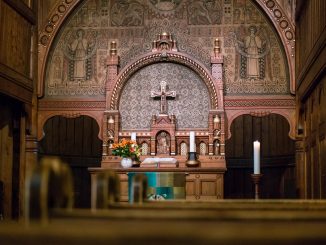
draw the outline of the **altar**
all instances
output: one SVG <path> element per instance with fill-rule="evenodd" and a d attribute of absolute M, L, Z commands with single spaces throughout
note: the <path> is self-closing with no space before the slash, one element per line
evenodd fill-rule
<path fill-rule="evenodd" d="M 92 185 L 96 182 L 97 175 L 109 171 L 115 171 L 119 177 L 120 183 L 120 201 L 127 202 L 130 188 L 130 185 L 128 175 L 131 173 L 175 173 L 183 175 L 185 183 L 185 200 L 210 200 L 223 199 L 224 181 L 225 163 L 217 157 L 198 157 L 201 162 L 201 167 L 192 168 L 186 166 L 186 157 L 176 156 L 175 159 L 177 159 L 179 167 L 144 167 L 122 168 L 120 166 L 120 157 L 112 157 L 111 162 L 99 168 L 88 168 L 91 175 Z M 164 184 L 164 187 L 182 187 L 181 183 L 176 183 L 176 185 L 170 183 L 168 184 Z M 156 184 L 152 183 L 152 187 Z M 181 198 L 180 194 L 177 198 Z"/>
<path fill-rule="evenodd" d="M 214 40 L 214 48 L 211 54 L 211 70 L 204 65 L 185 53 L 179 52 L 177 42 L 170 33 L 158 34 L 152 45 L 153 50 L 134 59 L 119 72 L 119 65 L 120 61 L 116 42 L 111 42 L 107 63 L 108 71 L 108 76 L 106 84 L 106 109 L 103 115 L 101 131 L 103 140 L 101 168 L 89 168 L 94 183 L 98 173 L 114 170 L 119 176 L 121 188 L 121 201 L 128 201 L 128 176 L 137 173 L 145 173 L 150 176 L 155 176 L 156 180 L 167 173 L 185 179 L 180 187 L 172 184 L 164 187 L 169 188 L 179 187 L 184 188 L 184 198 L 188 200 L 207 200 L 223 198 L 224 174 L 226 170 L 225 155 L 225 114 L 223 100 L 223 59 L 219 40 Z M 126 154 L 141 159 L 140 167 L 122 168 L 120 162 Z M 117 151 L 115 147 L 120 142 L 123 146 L 123 139 L 132 141 L 136 147 Z M 154 188 L 159 188 L 157 180 Z M 136 156 L 135 151 L 139 151 Z"/>

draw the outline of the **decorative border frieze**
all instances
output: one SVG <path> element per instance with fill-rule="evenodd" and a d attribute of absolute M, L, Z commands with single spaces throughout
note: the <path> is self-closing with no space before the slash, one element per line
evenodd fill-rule
<path fill-rule="evenodd" d="M 58 108 L 59 109 L 70 109 L 72 110 L 77 108 L 82 108 L 99 109 L 104 111 L 105 109 L 105 101 L 48 101 L 40 100 L 39 103 L 39 110 L 45 110 Z"/>
<path fill-rule="evenodd" d="M 286 99 L 282 100 L 272 99 L 261 99 L 253 100 L 250 99 L 246 100 L 226 100 L 224 101 L 224 105 L 226 109 L 229 107 L 272 107 L 287 107 L 294 108 L 295 106 L 295 101 L 293 98 L 292 100 Z"/>
<path fill-rule="evenodd" d="M 255 1 L 262 8 L 272 22 L 278 33 L 281 38 L 282 43 L 286 53 L 287 60 L 289 65 L 290 79 L 290 90 L 293 95 L 295 92 L 295 27 L 290 20 L 282 8 L 275 0 L 257 0 Z"/>

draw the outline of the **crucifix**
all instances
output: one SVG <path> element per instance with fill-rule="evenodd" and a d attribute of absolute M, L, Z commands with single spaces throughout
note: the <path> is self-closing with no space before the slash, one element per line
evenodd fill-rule
<path fill-rule="evenodd" d="M 160 114 L 162 114 L 166 115 L 167 113 L 167 98 L 175 98 L 176 96 L 176 91 L 166 91 L 166 88 L 167 86 L 165 81 L 161 81 L 160 85 L 161 87 L 161 91 L 159 92 L 151 91 L 151 97 L 154 98 L 160 98 L 161 102 L 160 107 Z"/>

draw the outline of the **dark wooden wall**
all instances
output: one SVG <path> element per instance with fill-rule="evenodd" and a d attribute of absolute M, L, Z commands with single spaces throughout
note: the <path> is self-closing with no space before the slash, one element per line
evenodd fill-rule
<path fill-rule="evenodd" d="M 34 78 L 36 73 L 36 48 L 37 30 L 35 27 L 37 23 L 36 12 L 36 1 L 18 1 L 0 0 L 0 82 L 0 92 L 4 93 L 21 101 L 31 104 L 35 82 Z"/>
<path fill-rule="evenodd" d="M 21 151 L 23 147 L 21 139 L 21 129 L 24 125 L 24 120 L 21 119 L 23 111 L 22 108 L 22 103 L 8 97 L 0 94 L 0 111 L 1 115 L 0 120 L 0 180 L 1 184 L 0 197 L 0 216 L 7 218 L 18 218 L 24 206 L 20 200 L 20 196 L 24 193 L 23 185 L 21 175 L 24 175 L 21 163 Z"/>
<path fill-rule="evenodd" d="M 33 91 L 36 87 L 37 59 L 37 1 L 31 0 L 0 0 L 0 119 L 1 123 L 0 132 L 0 181 L 2 181 L 3 191 L 3 205 L 0 205 L 5 218 L 16 218 L 23 213 L 24 195 L 25 168 L 26 164 L 26 132 L 30 133 L 31 125 L 31 111 L 36 110 L 32 105 L 36 98 Z"/>
<path fill-rule="evenodd" d="M 74 178 L 75 192 L 74 190 L 75 198 L 75 207 L 90 207 L 90 176 L 87 167 L 99 167 L 101 162 L 102 144 L 98 137 L 99 129 L 98 125 L 95 120 L 87 116 L 83 116 L 76 118 L 66 118 L 59 116 L 55 116 L 47 121 L 44 127 L 44 137 L 39 144 L 39 148 L 40 158 L 44 155 L 51 155 L 58 156 L 68 163 L 72 170 Z"/>
<path fill-rule="evenodd" d="M 289 131 L 289 125 L 286 119 L 280 115 L 272 114 L 264 117 L 254 117 L 250 115 L 243 115 L 235 119 L 231 126 L 231 138 L 226 141 L 226 153 L 227 171 L 225 175 L 225 188 L 224 192 L 225 198 L 254 198 L 253 186 L 250 175 L 253 173 L 253 141 L 258 140 L 261 144 L 261 171 L 264 175 L 262 181 L 262 198 L 291 198 L 295 197 L 295 154 L 294 141 L 290 139 L 288 135 Z"/>
<path fill-rule="evenodd" d="M 311 1 L 297 0 L 296 23 L 296 56 L 297 106 L 297 152 L 296 156 L 298 169 L 297 174 L 299 194 L 303 198 L 326 198 L 326 44 L 326 17 L 325 13 L 326 9 L 326 1 L 322 0 L 309 0 Z"/>

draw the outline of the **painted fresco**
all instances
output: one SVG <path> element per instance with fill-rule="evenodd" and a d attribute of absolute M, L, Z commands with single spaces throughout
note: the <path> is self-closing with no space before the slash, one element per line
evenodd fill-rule
<path fill-rule="evenodd" d="M 225 95 L 256 94 L 289 94 L 289 81 L 286 60 L 276 33 L 266 18 L 256 6 L 250 0 L 141 0 L 87 0 L 75 11 L 60 32 L 53 45 L 47 67 L 45 91 L 45 98 L 89 98 L 104 100 L 106 73 L 106 61 L 110 41 L 116 41 L 120 58 L 120 68 L 124 67 L 140 55 L 151 51 L 151 43 L 155 38 L 157 34 L 165 31 L 171 33 L 178 44 L 178 50 L 189 55 L 198 60 L 210 70 L 210 58 L 213 48 L 213 42 L 215 38 L 220 38 L 222 45 L 222 52 L 225 56 L 224 65 Z"/>

